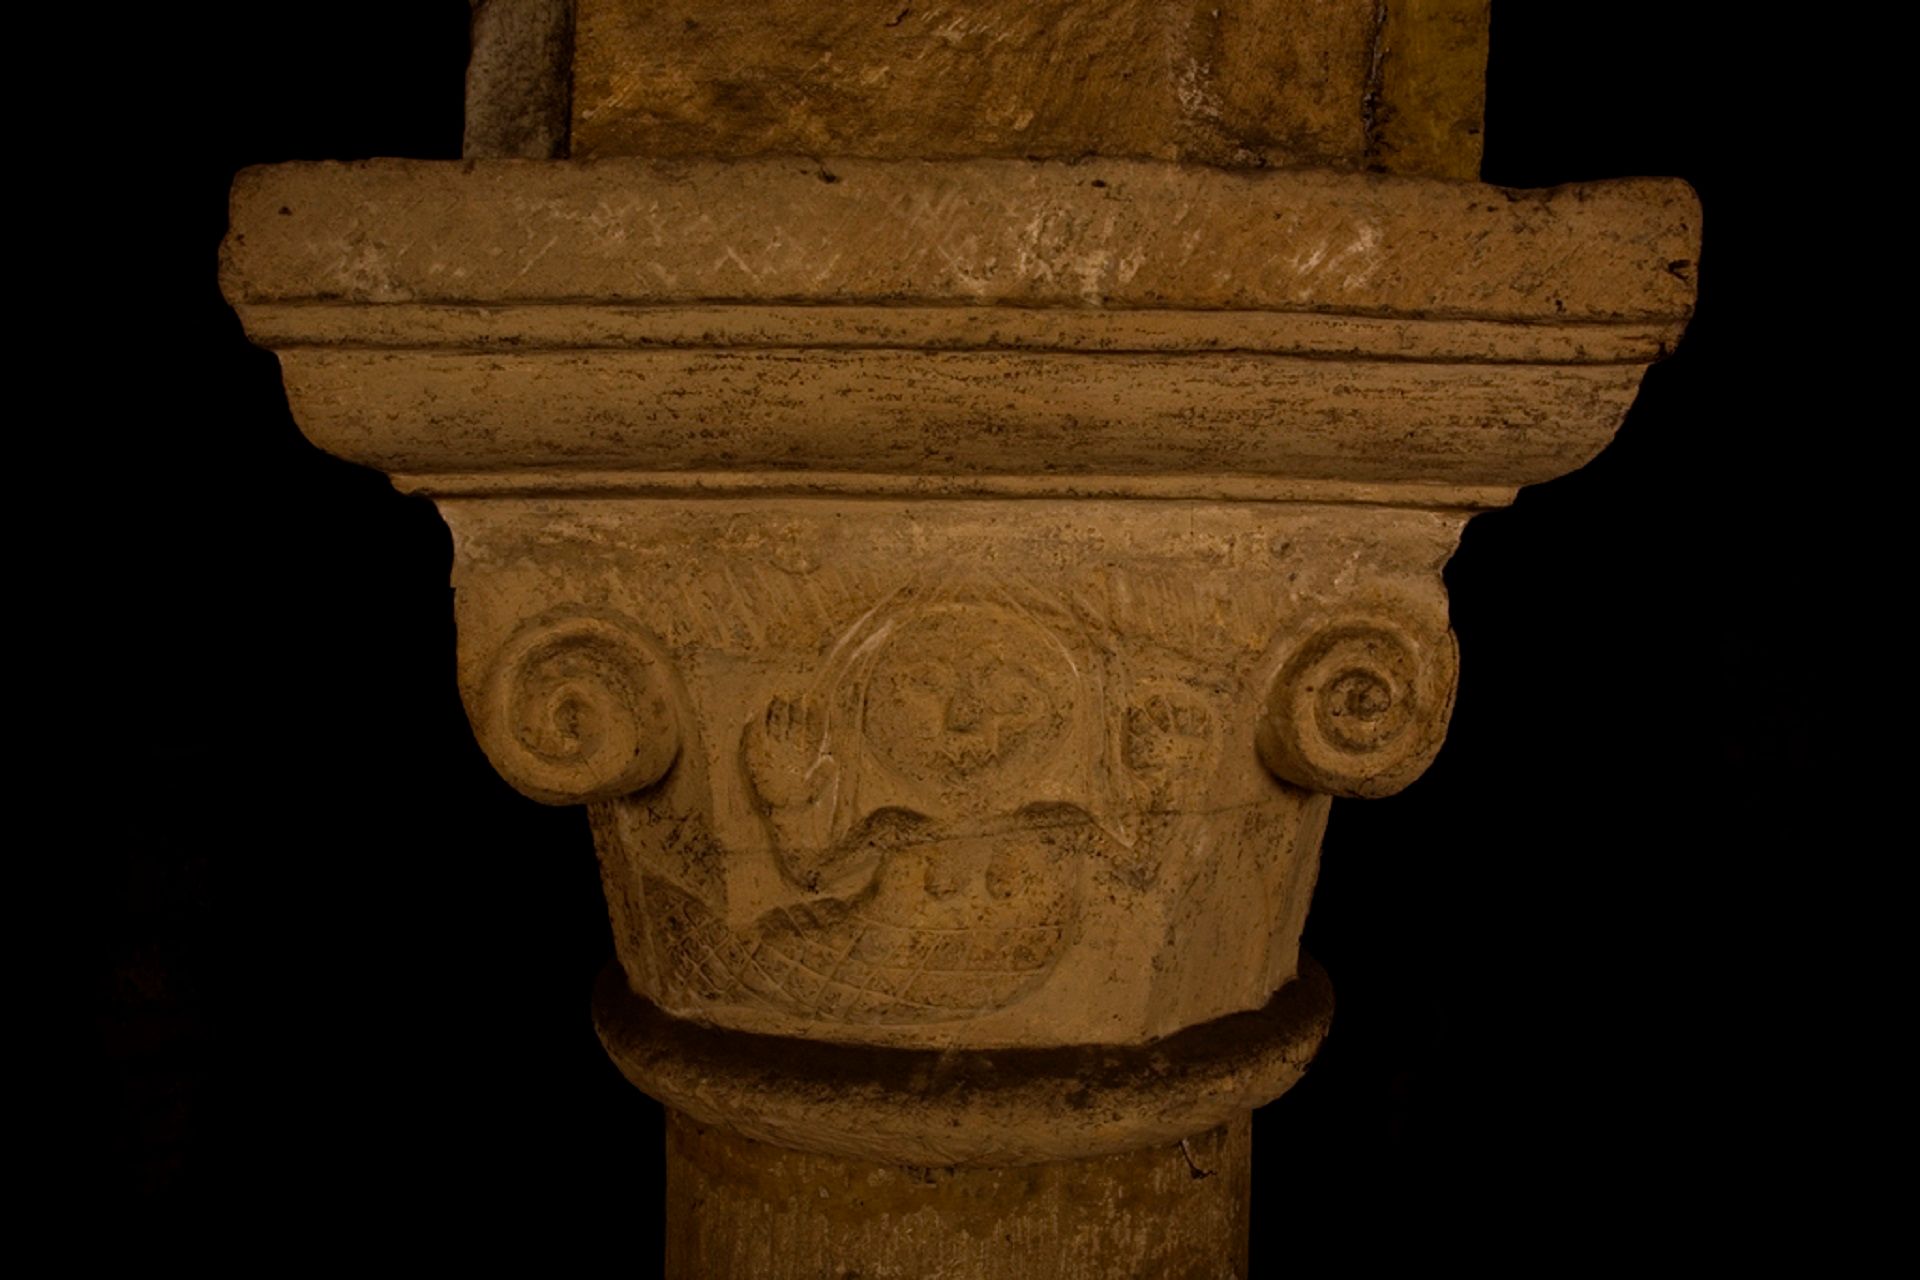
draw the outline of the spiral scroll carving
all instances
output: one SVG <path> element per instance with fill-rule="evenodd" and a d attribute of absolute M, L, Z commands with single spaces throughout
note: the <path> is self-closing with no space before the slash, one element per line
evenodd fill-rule
<path fill-rule="evenodd" d="M 1303 787 L 1340 796 L 1379 797 L 1404 789 L 1428 767 L 1444 739 L 1457 681 L 1457 647 L 1450 629 L 1420 628 L 1394 616 L 1372 615 L 1338 618 L 1312 632 L 1284 662 L 1272 686 L 1256 742 L 1263 760 L 1278 777 Z"/>
<path fill-rule="evenodd" d="M 634 626 L 611 616 L 572 612 L 547 615 L 518 630 L 497 655 L 472 716 L 479 741 L 494 766 L 518 791 L 546 804 L 576 804 L 623 795 L 651 786 L 666 774 L 679 752 L 680 736 L 664 661 Z"/>

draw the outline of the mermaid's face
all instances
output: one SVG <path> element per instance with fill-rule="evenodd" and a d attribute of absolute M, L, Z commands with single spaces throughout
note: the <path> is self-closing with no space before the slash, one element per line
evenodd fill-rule
<path fill-rule="evenodd" d="M 1074 728 L 1076 671 L 1058 641 L 1030 621 L 1004 611 L 950 604 L 917 613 L 890 632 L 868 678 L 861 723 L 868 747 L 881 763 L 905 778 L 996 789 L 1030 775 L 1062 749 Z"/>

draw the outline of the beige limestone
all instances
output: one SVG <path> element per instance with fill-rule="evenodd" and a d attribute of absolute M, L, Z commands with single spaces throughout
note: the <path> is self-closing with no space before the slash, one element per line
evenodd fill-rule
<path fill-rule="evenodd" d="M 1370 167 L 1384 171 L 1471 180 L 1479 176 L 1482 151 L 1489 39 L 1490 0 L 1388 0 L 1378 41 L 1369 154 Z"/>
<path fill-rule="evenodd" d="M 697 1125 L 669 1112 L 666 1269 L 673 1276 L 767 1280 L 818 1280 L 822 1276 L 891 1280 L 1216 1280 L 1247 1275 L 1251 1136 L 1248 1115 L 1185 1139 L 1111 1155 L 1013 1168 L 907 1167 L 831 1157 L 756 1143 Z"/>
<path fill-rule="evenodd" d="M 579 0 L 571 142 L 573 156 L 744 157 L 771 153 L 899 158 L 1013 158 L 1140 157 L 1240 167 L 1320 165 L 1472 179 L 1478 172 L 1489 0 L 845 0 L 831 5 L 809 0 Z"/>
<path fill-rule="evenodd" d="M 913 4 L 906 0 L 677 0 L 641 5 L 619 0 L 580 0 L 572 153 L 578 157 L 625 154 L 745 156 L 766 153 L 916 157 L 1129 155 L 1228 164 L 1335 161 L 1363 152 L 1367 137 L 1360 105 L 1369 90 L 1376 23 L 1374 0 L 975 0 Z"/>
<path fill-rule="evenodd" d="M 1307 173 L 1240 174 L 1144 162 L 835 163 L 830 184 L 812 162 L 292 165 L 243 175 L 236 187 L 227 287 L 251 329 L 278 348 L 302 425 L 325 447 L 440 492 L 514 486 L 656 489 L 658 476 L 705 475 L 723 488 L 762 487 L 770 476 L 875 474 L 929 488 L 1353 497 L 1391 485 L 1445 486 L 1425 501 L 1477 507 L 1584 463 L 1611 437 L 1648 363 L 1674 342 L 1690 307 L 1699 210 L 1685 184 L 1631 180 L 1528 194 L 1437 182 Z"/>
<path fill-rule="evenodd" d="M 1338 791 L 1379 792 L 1403 785 L 1430 756 L 1451 701 L 1452 650 L 1436 576 L 1464 522 L 1456 512 L 1384 511 L 1361 522 L 1335 507 L 1104 500 L 672 499 L 572 497 L 529 501 L 442 499 L 460 551 L 455 577 L 464 691 L 483 745 L 502 773 L 537 799 L 556 800 L 555 768 L 590 764 L 618 743 L 621 764 L 582 782 L 572 798 L 591 799 L 617 944 L 635 988 L 673 1014 L 757 1032 L 927 1047 L 1137 1042 L 1264 1002 L 1294 972 L 1327 801 L 1277 781 L 1251 746 L 1275 699 L 1347 708 L 1391 742 L 1345 751 Z M 1323 645 L 1378 625 L 1404 648 L 1345 660 L 1365 688 L 1401 694 L 1375 724 L 1362 691 L 1315 689 Z M 589 714 L 598 720 L 573 754 L 553 750 Z M 679 754 L 657 787 L 649 782 L 669 741 Z M 579 708 L 551 710 L 557 688 Z M 582 644 L 583 609 L 598 631 Z"/>
<path fill-rule="evenodd" d="M 771 158 L 740 161 L 631 159 L 573 163 L 380 161 L 279 165 L 242 172 L 234 187 L 225 277 L 229 294 L 242 307 L 270 303 L 634 306 L 797 303 L 813 306 L 930 304 L 1104 311 L 1189 310 L 1549 323 L 1682 322 L 1691 309 L 1699 232 L 1698 201 L 1678 180 L 1631 179 L 1525 191 L 1429 180 L 1306 171 L 1238 172 L 1144 161 L 865 161 Z"/>
<path fill-rule="evenodd" d="M 1529 192 L 1377 174 L 1216 168 L 1157 159 L 1299 160 L 1467 176 L 1476 162 L 1485 6 L 1429 0 L 1227 6 L 1219 20 L 1253 33 L 1185 89 L 1150 55 L 1126 92 L 1076 77 L 1143 56 L 1123 38 L 1188 9 L 1113 0 L 1119 35 L 1038 23 L 1048 6 L 973 5 L 974 24 L 873 32 L 864 6 L 581 5 L 574 147 L 667 157 L 275 166 L 236 183 L 222 283 L 253 338 L 279 354 L 295 419 L 317 443 L 433 498 L 453 531 L 459 686 L 478 740 L 501 775 L 536 801 L 589 806 L 619 957 L 596 996 L 596 1025 L 620 1070 L 670 1106 L 670 1275 L 1237 1276 L 1245 1271 L 1248 1113 L 1296 1081 L 1329 1025 L 1330 987 L 1298 946 L 1332 797 L 1388 795 L 1420 776 L 1443 741 L 1460 664 L 1440 574 L 1469 516 L 1594 456 L 1691 313 L 1700 210 L 1685 184 L 1641 180 Z M 476 32 L 474 93 L 527 108 L 470 115 L 470 155 L 558 155 L 546 103 Z M 879 40 L 925 40 L 929 29 L 1002 49 L 963 74 L 932 44 L 921 81 L 864 76 Z M 1107 148 L 1137 157 L 1033 161 L 992 111 L 965 122 L 940 84 L 1034 107 L 1023 132 L 1064 157 Z M 1329 77 L 1261 77 L 1307 58 Z"/>
<path fill-rule="evenodd" d="M 996 1167 L 1058 1162 L 1174 1144 L 1186 1136 L 1229 1123 L 1284 1092 L 1300 1078 L 1328 1029 L 1333 1007 L 1331 985 L 1318 965 L 1304 958 L 1298 976 L 1278 989 L 1263 1008 L 1208 1021 L 1139 1047 L 1070 1044 L 979 1052 L 926 1049 L 875 1050 L 822 1037 L 778 1038 L 704 1026 L 666 1014 L 609 970 L 596 992 L 595 1015 L 602 1042 L 624 1075 L 680 1115 L 768 1145 L 815 1151 L 835 1158 L 916 1167 Z"/>
<path fill-rule="evenodd" d="M 466 104 L 463 153 L 471 157 L 512 157 L 550 159 L 567 155 L 573 34 L 573 0 L 471 0 L 471 49 L 466 78 Z"/>
<path fill-rule="evenodd" d="M 435 495 L 454 532 L 462 689 L 481 743 L 503 775 L 536 800 L 591 804 L 621 959 L 632 989 L 674 1016 L 741 1031 L 918 1049 L 1137 1043 L 1263 1005 L 1294 973 L 1329 795 L 1386 795 L 1419 776 L 1443 740 L 1458 663 L 1439 578 L 1468 511 L 1581 464 L 1604 444 L 1689 309 L 1698 209 L 1683 184 L 1637 181 L 1528 193 L 1381 176 L 1225 172 L 1149 162 L 834 163 L 757 161 L 289 165 L 242 176 L 225 263 L 228 294 L 279 350 L 295 415 L 319 443 Z"/>

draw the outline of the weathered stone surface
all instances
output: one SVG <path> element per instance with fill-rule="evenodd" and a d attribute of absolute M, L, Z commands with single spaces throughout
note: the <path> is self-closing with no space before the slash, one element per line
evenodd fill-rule
<path fill-rule="evenodd" d="M 923 158 L 1133 156 L 1227 164 L 1354 163 L 1367 146 L 1363 106 L 1372 80 L 1377 21 L 1375 0 L 972 0 L 915 4 L 904 0 L 679 0 L 642 4 L 626 0 L 580 0 L 574 97 L 573 155 L 742 156 L 770 153 Z"/>
<path fill-rule="evenodd" d="M 322 306 L 301 302 L 240 304 L 253 339 L 271 348 L 318 347 L 490 352 L 578 349 L 814 349 L 1023 350 L 1127 353 L 1223 351 L 1315 356 L 1370 356 L 1376 359 L 1583 365 L 1635 362 L 1663 354 L 1679 335 L 1679 321 L 1540 323 L 1237 310 L 976 307 L 967 305 L 606 304 L 577 300 L 562 305 L 445 303 Z"/>
<path fill-rule="evenodd" d="M 634 989 L 676 1016 L 770 1034 L 931 1047 L 1141 1042 L 1234 1011 L 1257 1008 L 1294 973 L 1326 815 L 1326 797 L 1275 781 L 1253 746 L 1276 687 L 1291 687 L 1296 655 L 1362 618 L 1393 617 L 1422 652 L 1452 653 L 1438 576 L 1465 519 L 1457 513 L 1162 502 L 627 498 L 441 499 L 460 551 L 455 576 L 463 691 L 477 726 L 500 723 L 502 706 L 544 705 L 499 674 L 546 624 L 571 629 L 580 609 L 647 638 L 655 659 L 617 682 L 575 670 L 562 722 L 623 738 L 640 675 L 663 682 L 680 752 L 662 782 L 592 809 L 617 946 Z M 1435 741 L 1451 702 L 1450 666 L 1443 694 L 1394 708 L 1394 730 Z M 1386 748 L 1380 791 L 1411 780 L 1399 754 Z M 1373 751 L 1345 753 L 1362 791 Z M 577 799 L 605 794 L 600 779 L 584 779 Z"/>
<path fill-rule="evenodd" d="M 1555 322 L 1681 320 L 1690 312 L 1699 233 L 1699 204 L 1684 182 L 1634 179 L 1531 192 L 1371 175 L 1227 171 L 1143 162 L 1036 163 L 986 160 L 945 164 L 765 159 L 737 162 L 464 163 L 404 161 L 276 166 L 243 172 L 235 184 L 225 270 L 228 295 L 243 305 L 272 301 L 690 303 L 694 302 L 925 303 L 1089 308 L 1231 309 Z"/>
<path fill-rule="evenodd" d="M 1117 1155 L 1017 1168 L 908 1168 L 801 1153 L 739 1139 L 669 1113 L 666 1271 L 673 1276 L 794 1280 L 857 1276 L 867 1280 L 1120 1280 L 1240 1280 L 1247 1276 L 1251 1135 L 1248 1117 L 1180 1141 Z"/>
<path fill-rule="evenodd" d="M 459 690 L 489 760 L 534 800 L 589 806 L 619 957 L 596 997 L 596 1024 L 620 1069 L 673 1107 L 669 1272 L 679 1275 L 1239 1275 L 1244 1269 L 1247 1112 L 1295 1082 L 1328 1026 L 1329 987 L 1298 945 L 1332 796 L 1385 796 L 1416 779 L 1443 742 L 1460 662 L 1440 574 L 1470 512 L 1581 464 L 1602 446 L 1691 311 L 1700 210 L 1684 184 L 1629 180 L 1534 193 L 1351 172 L 1366 167 L 1467 178 L 1477 163 L 1486 0 L 1090 0 L 938 5 L 581 1 L 575 148 L 651 159 L 280 166 L 238 181 L 222 280 L 250 333 L 280 354 L 294 415 L 316 443 L 434 496 L 453 531 Z M 551 158 L 565 145 L 558 78 L 569 5 L 495 0 L 477 7 L 468 152 Z"/>
<path fill-rule="evenodd" d="M 1386 5 L 1371 122 L 1369 166 L 1387 172 L 1473 180 L 1479 175 L 1483 145 L 1490 0 L 1392 0 Z"/>
<path fill-rule="evenodd" d="M 334 453 L 408 477 L 410 487 L 463 492 L 503 466 L 548 485 L 622 486 L 622 476 L 726 475 L 753 471 L 775 458 L 790 484 L 800 472 L 960 475 L 977 486 L 990 477 L 1044 475 L 1073 493 L 1080 477 L 1126 478 L 1192 474 L 1370 484 L 1431 484 L 1506 489 L 1563 474 L 1590 459 L 1612 436 L 1641 383 L 1642 363 L 1498 368 L 1483 364 L 1336 362 L 1240 354 L 1106 356 L 1075 353 L 816 351 L 506 353 L 486 356 L 288 350 L 282 357 L 289 392 L 314 438 Z M 383 389 L 376 403 L 357 394 L 371 381 Z M 1432 499 L 1478 505 L 1469 493 Z"/>
<path fill-rule="evenodd" d="M 756 1033 L 915 1048 L 1136 1044 L 1261 1005 L 1294 974 L 1328 795 L 1386 795 L 1419 776 L 1445 736 L 1456 663 L 1439 576 L 1469 510 L 1578 465 L 1603 446 L 1690 306 L 1698 208 L 1684 185 L 1639 181 L 1533 194 L 1369 175 L 1239 173 L 1129 161 L 808 164 L 775 161 L 299 165 L 247 175 L 237 188 L 225 279 L 245 318 L 276 337 L 295 414 L 317 442 L 436 495 L 456 537 L 462 692 L 489 758 L 533 798 L 591 804 L 620 957 L 632 989 L 677 1018 Z"/>
<path fill-rule="evenodd" d="M 1298 979 L 1281 988 L 1263 1008 L 1192 1027 L 1146 1046 L 1123 1048 L 1076 1045 L 1008 1050 L 874 1050 L 822 1038 L 779 1039 L 712 1030 L 670 1017 L 627 990 L 620 973 L 603 974 L 595 999 L 595 1024 L 613 1061 L 631 1081 L 691 1120 L 769 1145 L 845 1159 L 924 1168 L 1003 1167 L 1030 1165 L 1163 1146 L 1234 1121 L 1297 1083 L 1327 1031 L 1333 1010 L 1331 987 L 1324 972 L 1307 960 Z"/>
<path fill-rule="evenodd" d="M 475 734 L 493 765 L 522 792 L 549 803 L 568 804 L 622 796 L 654 786 L 673 764 L 682 747 L 670 676 L 649 637 L 615 618 L 563 606 L 523 627 L 500 647 L 473 698 Z"/>
<path fill-rule="evenodd" d="M 774 153 L 902 158 L 1074 158 L 1093 155 L 1181 160 L 1231 166 L 1317 165 L 1469 179 L 1477 176 L 1484 103 L 1489 0 L 977 0 L 917 5 L 888 0 L 819 5 L 806 0 L 687 0 L 643 4 L 628 0 L 581 0 L 573 96 L 574 156 L 740 157 Z"/>
<path fill-rule="evenodd" d="M 573 0 L 471 0 L 471 52 L 466 78 L 466 105 L 463 153 L 470 157 L 511 157 L 549 159 L 567 155 L 573 40 Z"/>
<path fill-rule="evenodd" d="M 1533 193 L 1382 177 L 1212 171 L 1129 161 L 1075 166 L 990 160 L 944 165 L 849 162 L 831 172 L 786 161 L 654 163 L 289 166 L 245 176 L 236 190 L 226 281 L 247 322 L 278 347 L 306 429 L 329 448 L 441 493 L 561 488 L 651 491 L 674 475 L 737 491 L 769 464 L 844 489 L 846 475 L 900 477 L 955 491 L 1355 498 L 1413 484 L 1425 503 L 1476 507 L 1583 463 L 1612 436 L 1646 365 L 1672 342 L 1689 309 L 1699 210 L 1684 184 L 1638 181 Z"/>

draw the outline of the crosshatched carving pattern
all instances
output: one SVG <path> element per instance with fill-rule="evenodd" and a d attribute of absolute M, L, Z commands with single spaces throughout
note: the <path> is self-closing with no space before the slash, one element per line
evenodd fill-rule
<path fill-rule="evenodd" d="M 1462 517 L 1430 512 L 1375 513 L 1364 532 L 1346 509 L 1260 505 L 952 501 L 843 505 L 806 499 L 718 499 L 692 507 L 643 499 L 559 499 L 512 505 L 486 499 L 452 508 L 470 570 L 460 578 L 462 643 L 480 655 L 532 601 L 561 589 L 657 638 L 685 743 L 660 782 L 595 805 L 595 824 L 620 952 L 634 989 L 677 1016 L 758 1031 L 902 1045 L 1052 1043 L 1066 1031 L 1083 1041 L 1137 1042 L 1208 1017 L 1260 1006 L 1295 969 L 1326 800 L 1272 773 L 1257 747 L 1269 689 L 1322 625 L 1331 601 L 1363 596 L 1444 634 L 1446 615 L 1436 576 Z"/>

